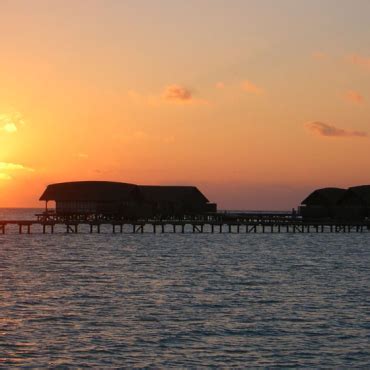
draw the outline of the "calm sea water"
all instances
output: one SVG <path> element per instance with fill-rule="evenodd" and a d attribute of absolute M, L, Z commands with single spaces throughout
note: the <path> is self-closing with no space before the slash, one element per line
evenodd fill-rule
<path fill-rule="evenodd" d="M 23 367 L 90 367 L 194 367 L 209 366 L 232 367 L 275 366 L 346 367 L 370 367 L 370 234 L 201 234 L 113 235 L 108 230 L 103 234 L 48 234 L 18 235 L 15 230 L 0 237 L 0 369 L 12 365 Z M 0 210 L 0 218 L 32 218 L 33 210 Z"/>

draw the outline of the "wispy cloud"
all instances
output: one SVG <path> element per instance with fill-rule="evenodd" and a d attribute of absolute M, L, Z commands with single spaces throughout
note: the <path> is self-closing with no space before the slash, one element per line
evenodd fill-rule
<path fill-rule="evenodd" d="M 249 93 L 255 94 L 256 95 L 260 95 L 264 94 L 264 89 L 256 85 L 250 81 L 247 80 L 243 82 L 241 86 L 243 90 Z"/>
<path fill-rule="evenodd" d="M 172 102 L 183 102 L 187 103 L 192 101 L 193 97 L 191 90 L 183 86 L 174 84 L 175 85 L 170 85 L 165 87 L 162 97 L 166 100 Z"/>
<path fill-rule="evenodd" d="M 338 138 L 363 138 L 368 136 L 367 132 L 359 131 L 355 131 L 343 129 L 337 127 L 333 125 L 328 124 L 321 122 L 315 121 L 311 122 L 305 123 L 305 127 L 310 131 L 317 135 L 325 137 Z"/>
<path fill-rule="evenodd" d="M 347 59 L 350 63 L 356 65 L 370 70 L 370 57 L 365 57 L 358 54 L 351 54 Z"/>
<path fill-rule="evenodd" d="M 12 178 L 11 176 L 5 173 L 1 173 L 0 171 L 0 180 L 11 180 Z"/>
<path fill-rule="evenodd" d="M 350 91 L 347 91 L 344 97 L 346 101 L 356 104 L 360 104 L 360 105 L 364 103 L 364 97 L 357 92 L 353 90 L 348 90 Z"/>
<path fill-rule="evenodd" d="M 21 171 L 34 172 L 34 169 L 25 166 L 21 164 L 6 162 L 0 162 L 0 180 L 11 180 L 13 177 L 7 172 L 17 171 Z"/>
<path fill-rule="evenodd" d="M 195 98 L 193 90 L 187 87 L 180 85 L 176 84 L 172 84 L 165 87 L 161 93 L 153 95 L 149 95 L 138 92 L 134 90 L 128 91 L 128 97 L 133 103 L 138 104 L 146 104 L 150 106 L 155 107 L 161 106 L 164 104 L 170 104 L 174 103 L 179 104 L 196 105 L 201 104 L 210 104 L 206 99 Z"/>
<path fill-rule="evenodd" d="M 0 114 L 0 130 L 7 133 L 14 133 L 18 131 L 19 127 L 25 124 L 25 122 L 21 113 L 17 112 L 12 112 L 14 113 L 4 113 Z"/>
<path fill-rule="evenodd" d="M 35 170 L 33 169 L 25 166 L 21 164 L 12 163 L 6 162 L 0 162 L 0 170 L 23 170 L 32 172 Z"/>

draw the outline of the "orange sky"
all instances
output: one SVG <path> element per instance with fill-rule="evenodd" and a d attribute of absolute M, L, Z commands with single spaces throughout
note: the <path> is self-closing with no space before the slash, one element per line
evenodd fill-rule
<path fill-rule="evenodd" d="M 221 0 L 155 1 L 132 0 L 124 1 L 105 0 L 77 1 L 15 0 L 0 2 L 0 207 L 39 206 L 38 198 L 48 183 L 76 180 L 110 180 L 146 184 L 195 184 L 221 208 L 246 209 L 289 209 L 297 206 L 306 193 L 317 187 L 369 184 L 370 152 L 369 138 L 370 98 L 370 55 L 367 16 L 370 10 L 370 2 L 358 0 L 355 9 L 349 1 L 303 1 L 283 0 L 278 4 L 273 0 L 225 1 Z"/>

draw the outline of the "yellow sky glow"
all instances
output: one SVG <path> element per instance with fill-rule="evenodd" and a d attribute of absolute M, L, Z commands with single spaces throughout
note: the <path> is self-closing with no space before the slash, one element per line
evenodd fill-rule
<path fill-rule="evenodd" d="M 15 1 L 0 3 L 0 39 L 3 56 L 0 63 L 0 206 L 40 206 L 38 198 L 48 183 L 78 180 L 108 180 L 147 184 L 194 184 L 222 208 L 257 209 L 289 209 L 297 206 L 307 192 L 322 186 L 347 186 L 370 183 L 369 106 L 370 51 L 366 36 L 356 25 L 368 23 L 363 15 L 370 6 L 365 4 L 354 10 L 345 1 L 340 8 L 303 1 L 299 7 L 289 0 L 274 8 L 268 1 L 235 1 L 233 8 L 222 1 L 156 2 L 140 2 L 92 1 L 88 8 L 83 0 L 67 4 L 57 0 L 51 8 L 46 1 L 36 0 L 31 3 Z M 309 15 L 314 15 L 317 23 L 327 25 L 325 16 L 330 14 L 333 23 L 326 28 L 312 27 Z M 343 14 L 353 14 L 349 10 L 356 11 L 356 21 L 343 23 Z M 339 38 L 339 30 L 346 26 L 350 36 Z"/>

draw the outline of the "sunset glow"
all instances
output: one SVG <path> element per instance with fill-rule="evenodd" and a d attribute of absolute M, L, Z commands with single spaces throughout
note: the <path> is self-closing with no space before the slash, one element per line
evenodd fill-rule
<path fill-rule="evenodd" d="M 129 182 L 137 184 L 195 184 L 223 209 L 290 209 L 297 206 L 309 190 L 325 186 L 347 187 L 360 184 L 370 184 L 370 127 L 370 55 L 368 21 L 370 2 L 337 0 L 298 2 L 294 0 L 253 0 L 125 1 L 105 0 L 77 1 L 16 0 L 0 2 L 0 38 L 1 44 L 0 83 L 0 207 L 40 206 L 38 199 L 47 184 L 75 180 L 105 180 Z"/>

